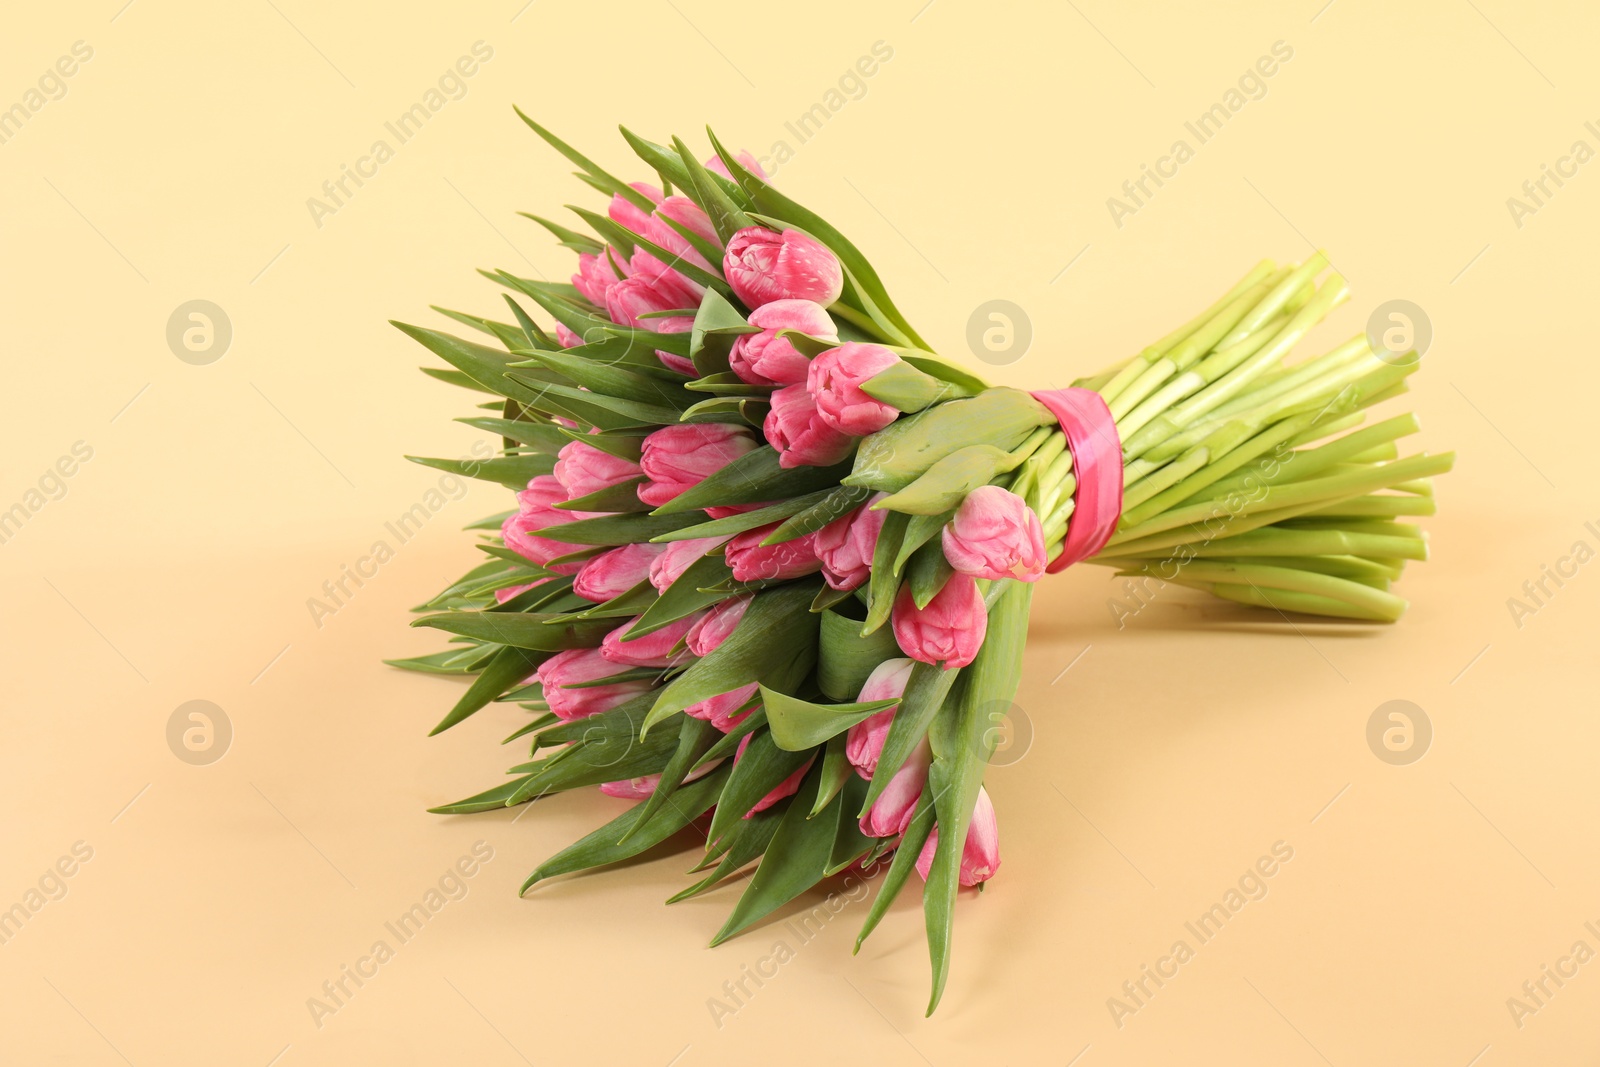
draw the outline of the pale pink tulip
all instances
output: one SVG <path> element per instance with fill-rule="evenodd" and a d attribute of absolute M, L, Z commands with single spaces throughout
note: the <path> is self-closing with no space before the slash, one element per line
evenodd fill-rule
<path fill-rule="evenodd" d="M 654 561 L 663 554 L 667 546 L 640 542 L 612 549 L 583 563 L 574 579 L 573 590 L 577 595 L 597 603 L 606 602 L 629 591 L 648 578 Z"/>
<path fill-rule="evenodd" d="M 841 591 L 854 590 L 866 582 L 870 575 L 870 568 L 879 536 L 888 513 L 869 506 L 886 494 L 879 493 L 870 498 L 862 506 L 821 528 L 816 534 L 816 550 L 823 564 L 824 577 L 831 588 Z"/>
<path fill-rule="evenodd" d="M 900 415 L 897 409 L 870 396 L 860 388 L 862 384 L 900 361 L 900 357 L 887 347 L 876 344 L 852 342 L 824 351 L 810 362 L 806 387 L 813 397 L 821 418 L 836 430 L 854 437 L 866 436 L 892 423 Z"/>
<path fill-rule="evenodd" d="M 770 398 L 771 407 L 764 421 L 763 432 L 768 442 L 779 454 L 780 467 L 788 468 L 803 466 L 830 466 L 841 461 L 850 454 L 855 444 L 854 439 L 836 429 L 823 420 L 805 384 L 800 383 L 779 388 Z"/>
<path fill-rule="evenodd" d="M 836 327 L 824 306 L 805 300 L 777 300 L 753 310 L 749 317 L 749 324 L 763 328 L 761 333 L 740 335 L 735 340 L 729 358 L 731 369 L 746 383 L 760 385 L 791 385 L 806 381 L 810 360 L 798 351 L 789 339 L 779 336 L 780 330 L 791 330 L 825 341 L 837 341 Z"/>
<path fill-rule="evenodd" d="M 1036 581 L 1044 574 L 1047 562 L 1041 523 L 1037 515 L 1021 497 L 999 486 L 986 485 L 969 492 L 941 534 L 944 556 L 956 571 L 977 578 L 995 579 L 1008 578 L 1031 582 Z"/>
<path fill-rule="evenodd" d="M 605 658 L 615 663 L 642 667 L 663 668 L 682 665 L 692 659 L 692 654 L 683 646 L 686 633 L 700 618 L 699 612 L 634 639 L 627 639 L 627 635 L 638 621 L 638 617 L 609 632 L 603 640 L 601 651 Z"/>
<path fill-rule="evenodd" d="M 876 772 L 880 755 L 898 705 L 874 713 L 848 730 L 845 751 L 846 757 L 862 778 L 870 780 Z M 899 699 L 903 694 L 915 664 L 911 658 L 896 657 L 880 663 L 867 678 L 856 700 L 863 703 L 889 699 Z"/>
<path fill-rule="evenodd" d="M 750 152 L 742 150 L 735 155 L 735 160 L 747 171 L 764 181 L 769 177 L 757 160 Z M 714 155 L 703 163 L 707 169 L 731 181 L 735 180 L 728 167 L 719 155 Z"/>
<path fill-rule="evenodd" d="M 744 707 L 756 694 L 758 687 L 757 683 L 750 684 L 712 697 L 685 708 L 685 714 L 710 722 L 719 732 L 728 733 L 759 707 L 759 703 L 748 708 Z"/>
<path fill-rule="evenodd" d="M 639 476 L 642 470 L 637 463 L 615 456 L 583 441 L 572 440 L 559 450 L 554 475 L 568 495 L 568 500 L 575 500 Z"/>
<path fill-rule="evenodd" d="M 924 739 L 893 776 L 868 811 L 859 821 L 860 830 L 865 834 L 876 837 L 896 837 L 904 833 L 920 800 L 932 757 L 929 743 Z"/>
<path fill-rule="evenodd" d="M 565 490 L 554 475 L 540 475 L 530 480 L 527 488 L 517 494 L 519 510 L 502 522 L 502 536 L 506 546 L 531 561 L 544 566 L 554 559 L 582 551 L 588 546 L 565 543 L 539 536 L 535 532 L 546 527 L 572 522 L 584 517 L 584 513 L 558 510 L 551 505 L 568 500 Z M 582 561 L 574 561 L 549 568 L 561 574 L 574 574 L 582 567 Z"/>
<path fill-rule="evenodd" d="M 718 648 L 734 632 L 753 599 L 753 593 L 724 600 L 707 611 L 688 633 L 686 639 L 689 650 L 696 656 L 703 657 Z"/>
<path fill-rule="evenodd" d="M 649 578 L 653 586 L 658 592 L 663 593 L 690 567 L 726 541 L 725 536 L 682 540 L 666 543 L 664 552 L 655 559 L 650 569 Z"/>
<path fill-rule="evenodd" d="M 723 274 L 736 295 L 751 310 L 780 299 L 803 299 L 827 306 L 838 300 L 843 289 L 843 269 L 836 255 L 822 243 L 797 230 L 789 229 L 780 233 L 758 226 L 738 230 L 729 240 L 723 259 Z"/>
<path fill-rule="evenodd" d="M 892 629 L 901 650 L 911 658 L 947 669 L 967 666 L 973 661 L 983 642 L 988 624 L 983 599 L 972 577 L 957 573 L 950 576 L 943 587 L 923 609 L 916 607 L 909 582 L 904 584 L 896 598 L 892 612 Z"/>
<path fill-rule="evenodd" d="M 644 439 L 640 466 L 649 480 L 639 487 L 638 495 L 641 501 L 654 507 L 663 505 L 759 445 L 748 430 L 738 425 L 718 423 L 679 423 L 654 431 Z"/>
<path fill-rule="evenodd" d="M 960 862 L 959 881 L 962 886 L 976 886 L 992 878 L 1000 866 L 997 819 L 993 805 L 985 789 L 980 787 Z M 937 852 L 939 835 L 936 827 L 925 844 L 916 864 L 917 870 L 926 882 Z"/>
<path fill-rule="evenodd" d="M 565 688 L 614 676 L 626 669 L 604 657 L 600 649 L 573 649 L 556 653 L 539 667 L 535 675 L 542 686 L 545 700 L 551 711 L 564 720 L 577 719 L 609 710 L 652 688 L 650 680 L 644 680 L 578 688 Z"/>
<path fill-rule="evenodd" d="M 772 523 L 734 536 L 723 551 L 736 581 L 745 582 L 762 580 L 782 581 L 813 573 L 822 568 L 814 547 L 815 533 L 769 546 L 759 543 L 779 527 L 780 523 Z"/>

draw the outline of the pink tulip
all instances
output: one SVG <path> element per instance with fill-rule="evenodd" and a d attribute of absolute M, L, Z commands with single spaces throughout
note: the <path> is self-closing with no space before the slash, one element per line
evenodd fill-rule
<path fill-rule="evenodd" d="M 924 739 L 893 776 L 865 815 L 860 818 L 859 825 L 863 833 L 876 837 L 894 837 L 904 833 L 920 800 L 932 758 L 930 744 Z"/>
<path fill-rule="evenodd" d="M 641 234 L 648 225 L 651 214 L 620 194 L 614 194 L 608 206 L 607 213 L 611 220 L 633 232 Z M 654 204 L 658 205 L 665 199 L 661 189 L 645 182 L 630 183 L 630 187 L 643 195 Z"/>
<path fill-rule="evenodd" d="M 959 883 L 964 886 L 976 886 L 992 878 L 1000 865 L 997 821 L 995 811 L 986 790 L 980 787 L 960 862 Z M 939 833 L 935 827 L 918 858 L 916 868 L 926 882 L 937 852 Z"/>
<path fill-rule="evenodd" d="M 815 757 L 813 756 L 752 807 L 743 817 L 747 819 L 797 792 L 804 777 Z M 751 740 L 752 734 L 744 737 L 738 746 L 735 757 L 735 766 L 743 755 Z"/>
<path fill-rule="evenodd" d="M 874 713 L 848 729 L 845 752 L 846 757 L 862 778 L 870 780 L 876 772 L 879 758 L 898 705 Z M 857 699 L 862 703 L 901 698 L 915 664 L 910 658 L 896 657 L 879 664 L 867 678 Z"/>
<path fill-rule="evenodd" d="M 649 578 L 657 593 L 663 593 L 695 563 L 725 542 L 727 537 L 712 537 L 669 542 L 665 546 L 665 551 L 655 559 L 651 566 Z"/>
<path fill-rule="evenodd" d="M 551 579 L 545 578 L 529 583 L 496 589 L 494 595 L 497 603 L 503 604 L 523 592 L 543 584 Z"/>
<path fill-rule="evenodd" d="M 759 703 L 746 709 L 745 706 L 757 692 L 758 683 L 751 683 L 737 689 L 717 695 L 685 708 L 685 714 L 710 722 L 719 732 L 728 733 L 758 708 Z"/>
<path fill-rule="evenodd" d="M 573 720 L 609 710 L 652 688 L 652 681 L 642 680 L 579 688 L 565 687 L 594 681 L 619 674 L 623 669 L 603 655 L 600 649 L 573 649 L 556 653 L 539 667 L 535 676 L 542 685 L 545 700 L 551 711 L 564 720 Z"/>
<path fill-rule="evenodd" d="M 772 523 L 734 536 L 725 547 L 725 557 L 737 582 L 764 581 L 783 581 L 813 573 L 822 568 L 814 547 L 815 533 L 765 547 L 759 543 L 779 527 L 780 523 Z"/>
<path fill-rule="evenodd" d="M 656 774 L 616 782 L 602 783 L 598 790 L 603 794 L 620 799 L 637 800 L 647 799 L 653 794 L 661 776 Z"/>
<path fill-rule="evenodd" d="M 731 369 L 746 383 L 760 385 L 790 385 L 805 382 L 810 360 L 796 349 L 792 342 L 778 335 L 779 330 L 791 330 L 826 341 L 837 341 L 836 327 L 823 305 L 803 300 L 778 300 L 763 305 L 750 313 L 749 324 L 763 328 L 761 333 L 740 335 L 733 344 L 729 359 Z"/>
<path fill-rule="evenodd" d="M 747 151 L 739 151 L 735 157 L 736 161 L 747 171 L 764 181 L 769 177 L 755 157 Z M 731 181 L 735 180 L 727 166 L 718 155 L 714 155 L 703 163 L 707 169 Z"/>
<path fill-rule="evenodd" d="M 530 481 L 527 488 L 517 494 L 520 509 L 502 522 L 502 536 L 506 546 L 531 561 L 544 566 L 554 559 L 582 551 L 588 546 L 560 542 L 535 535 L 535 531 L 551 526 L 575 521 L 583 517 L 584 513 L 558 510 L 551 505 L 567 501 L 566 492 L 554 475 L 539 475 Z M 574 561 L 549 568 L 561 574 L 574 574 L 582 567 L 582 561 Z"/>
<path fill-rule="evenodd" d="M 610 550 L 583 563 L 574 579 L 573 592 L 586 599 L 598 603 L 604 603 L 631 590 L 649 577 L 653 562 L 665 552 L 667 546 L 647 543 L 631 543 Z"/>
<path fill-rule="evenodd" d="M 798 230 L 788 229 L 780 233 L 758 226 L 738 230 L 729 240 L 723 259 L 723 273 L 736 295 L 751 309 L 781 299 L 803 299 L 827 306 L 838 300 L 843 289 L 843 270 L 838 258 L 823 244 Z"/>
<path fill-rule="evenodd" d="M 734 632 L 753 599 L 753 593 L 725 600 L 708 610 L 688 633 L 686 639 L 689 650 L 698 657 L 704 657 L 719 647 Z"/>
<path fill-rule="evenodd" d="M 640 248 L 630 260 L 630 275 L 609 287 L 605 294 L 605 306 L 608 316 L 617 324 L 664 334 L 686 333 L 692 328 L 694 309 L 698 308 L 703 290 Z M 692 362 L 683 356 L 657 349 L 656 355 L 668 368 L 687 374 L 695 374 Z M 647 313 L 682 310 L 689 314 L 660 317 L 642 318 Z"/>
<path fill-rule="evenodd" d="M 637 463 L 618 457 L 582 441 L 574 440 L 560 448 L 554 470 L 555 476 L 567 493 L 569 500 L 575 500 L 639 476 L 642 470 Z"/>
<path fill-rule="evenodd" d="M 1047 562 L 1041 524 L 1037 515 L 1021 497 L 999 486 L 984 485 L 968 493 L 951 522 L 941 531 L 944 556 L 957 572 L 979 578 L 993 579 L 1008 578 L 1032 582 L 1043 576 Z"/>
<path fill-rule="evenodd" d="M 803 382 L 778 389 L 770 398 L 771 407 L 764 421 L 763 431 L 769 444 L 778 451 L 780 466 L 787 468 L 803 466 L 831 466 L 849 455 L 854 446 L 854 439 L 834 428 L 821 418 L 816 405 Z"/>
<path fill-rule="evenodd" d="M 692 659 L 692 655 L 683 645 L 687 631 L 699 620 L 700 612 L 633 639 L 625 639 L 640 617 L 634 618 L 624 625 L 609 632 L 602 641 L 601 651 L 604 657 L 614 663 L 653 668 L 664 668 L 682 665 Z"/>
<path fill-rule="evenodd" d="M 690 198 L 676 195 L 667 198 L 659 205 L 654 216 L 649 219 L 645 230 L 638 232 L 640 236 L 683 260 L 707 270 L 711 268 L 709 261 L 689 240 L 668 222 L 676 223 L 701 238 L 714 244 L 717 240 L 715 230 L 705 212 Z"/>
<path fill-rule="evenodd" d="M 922 609 L 916 607 L 909 582 L 902 586 L 894 604 L 892 614 L 893 632 L 902 651 L 914 659 L 948 669 L 968 666 L 974 659 L 984 640 L 987 622 L 983 599 L 972 576 L 957 573 L 950 576 L 943 588 Z"/>
<path fill-rule="evenodd" d="M 606 295 L 610 288 L 628 274 L 626 263 L 617 256 L 611 248 L 607 247 L 597 254 L 579 253 L 579 272 L 570 278 L 574 285 L 589 302 L 603 309 L 606 305 Z"/>
<path fill-rule="evenodd" d="M 641 501 L 654 507 L 663 505 L 759 445 L 749 431 L 737 425 L 717 423 L 680 423 L 654 431 L 644 439 L 641 468 L 649 480 L 639 487 L 638 495 Z"/>
<path fill-rule="evenodd" d="M 563 348 L 579 347 L 585 343 L 581 337 L 563 324 L 556 322 L 555 329 L 558 342 Z"/>
<path fill-rule="evenodd" d="M 836 430 L 857 437 L 869 435 L 892 423 L 900 415 L 897 409 L 870 396 L 859 386 L 900 361 L 900 356 L 882 345 L 852 342 L 825 351 L 812 360 L 808 369 L 807 388 L 814 398 L 821 418 Z"/>
<path fill-rule="evenodd" d="M 860 507 L 817 531 L 815 545 L 823 566 L 824 577 L 831 588 L 841 591 L 856 589 L 867 581 L 878 538 L 888 513 L 871 509 L 870 505 L 886 494 L 876 494 Z"/>

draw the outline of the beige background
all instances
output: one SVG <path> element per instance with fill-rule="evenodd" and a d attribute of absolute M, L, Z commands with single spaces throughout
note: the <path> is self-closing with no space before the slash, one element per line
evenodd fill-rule
<path fill-rule="evenodd" d="M 0 908 L 19 902 L 78 841 L 94 853 L 0 950 L 0 1058 L 9 1063 L 133 1064 L 566 1063 L 800 1062 L 1142 1064 L 1592 1064 L 1600 963 L 1589 963 L 1519 1028 L 1505 1002 L 1600 924 L 1593 649 L 1600 580 L 1583 569 L 1519 628 L 1506 601 L 1593 532 L 1594 258 L 1600 163 L 1584 167 L 1519 228 L 1505 202 L 1600 120 L 1592 9 L 1488 0 L 1178 5 L 818 2 L 793 8 L 687 0 L 588 6 L 514 0 L 448 5 L 107 1 L 13 9 L 0 42 L 0 107 L 18 101 L 79 40 L 94 53 L 0 150 L 6 355 L 0 509 L 17 502 L 79 440 L 94 454 L 0 551 L 6 684 Z M 1437 337 L 1412 397 L 1428 449 L 1460 449 L 1430 529 L 1436 553 L 1398 587 L 1415 606 L 1393 629 L 1283 622 L 1170 590 L 1120 631 L 1109 620 L 1105 572 L 1082 567 L 1041 590 L 1019 703 L 1036 735 L 1023 759 L 992 772 L 1005 866 L 986 894 L 961 900 L 952 981 L 937 1018 L 923 1020 L 928 967 L 913 893 L 853 961 L 848 953 L 863 907 L 853 902 L 720 1029 L 706 1003 L 793 933 L 776 923 L 708 952 L 732 892 L 664 909 L 687 864 L 680 855 L 515 896 L 536 862 L 617 810 L 597 794 L 557 798 L 534 811 L 444 820 L 422 810 L 498 781 L 512 712 L 486 712 L 443 738 L 424 738 L 459 687 L 378 663 L 438 646 L 403 613 L 476 558 L 460 527 L 506 502 L 490 485 L 448 505 L 320 629 L 306 606 L 437 481 L 400 454 L 462 455 L 480 435 L 448 420 L 471 411 L 467 397 L 414 371 L 427 357 L 384 320 L 435 322 L 428 303 L 504 314 L 478 266 L 563 276 L 570 259 L 513 212 L 596 202 L 512 116 L 515 101 L 615 168 L 628 167 L 618 120 L 658 139 L 711 122 L 731 144 L 796 149 L 776 180 L 856 238 L 931 342 L 962 360 L 970 310 L 997 296 L 1024 306 L 1036 330 L 1032 350 L 996 378 L 1059 385 L 1168 331 L 1264 255 L 1288 261 L 1324 245 L 1356 293 L 1315 342 L 1342 341 L 1385 299 L 1408 298 L 1427 310 Z M 1294 58 L 1136 214 L 1115 225 L 1105 203 L 1280 40 Z M 1279 840 L 1295 853 L 1253 901 L 1119 1029 L 1106 1005 Z M 480 39 L 494 56 L 320 228 L 305 204 Z M 306 1005 L 481 839 L 494 853 L 450 904 L 318 1028 Z M 1391 767 L 1367 748 L 1366 721 L 1393 698 L 1424 708 L 1435 737 L 1419 763 Z M 192 767 L 167 748 L 168 717 L 195 698 L 224 708 L 235 734 L 223 760 Z M 194 367 L 167 348 L 168 315 L 197 297 L 224 308 L 234 335 L 223 359 Z M 894 53 L 806 144 L 785 129 L 880 40 Z"/>

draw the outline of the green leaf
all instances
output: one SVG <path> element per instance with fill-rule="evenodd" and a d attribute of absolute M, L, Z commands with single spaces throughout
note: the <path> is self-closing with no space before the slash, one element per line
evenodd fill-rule
<path fill-rule="evenodd" d="M 519 346 L 511 354 L 524 357 L 560 374 L 588 390 L 619 399 L 676 410 L 688 406 L 690 401 L 680 385 L 583 356 L 580 347 L 560 352 L 534 350 Z"/>
<path fill-rule="evenodd" d="M 864 488 L 851 486 L 840 486 L 830 492 L 818 503 L 787 520 L 763 541 L 762 545 L 772 545 L 803 537 L 824 527 L 848 514 L 863 503 L 871 495 L 871 491 Z"/>
<path fill-rule="evenodd" d="M 743 819 L 724 837 L 725 847 L 702 864 L 701 869 L 715 863 L 715 870 L 703 880 L 669 898 L 667 904 L 676 903 L 706 892 L 764 853 L 776 832 L 789 807 L 793 807 L 792 800 L 785 800 L 747 819 Z"/>
<path fill-rule="evenodd" d="M 784 499 L 836 486 L 850 468 L 849 459 L 832 467 L 781 468 L 777 452 L 769 447 L 760 447 L 744 454 L 658 509 L 657 514 L 665 515 L 713 506 L 765 502 Z"/>
<path fill-rule="evenodd" d="M 470 673 L 471 667 L 470 663 L 460 663 L 461 652 L 457 649 L 456 648 L 412 658 L 382 660 L 385 664 L 402 669 L 435 674 L 456 675 Z"/>
<path fill-rule="evenodd" d="M 842 805 L 836 801 L 816 817 L 808 817 L 818 789 L 820 770 L 815 768 L 806 777 L 787 810 L 752 879 L 724 925 L 710 943 L 715 946 L 747 928 L 818 883 L 823 877 L 832 853 Z"/>
<path fill-rule="evenodd" d="M 759 693 L 752 696 L 747 706 L 754 706 L 736 725 L 713 744 L 712 748 L 702 756 L 696 765 L 696 769 L 715 760 L 726 758 L 735 754 L 738 745 L 746 735 L 751 734 L 766 725 L 766 717 L 764 709 L 759 706 Z"/>
<path fill-rule="evenodd" d="M 762 799 L 814 756 L 811 751 L 793 752 L 777 747 L 770 731 L 755 731 L 742 755 L 738 756 L 727 784 L 717 802 L 717 808 L 708 831 L 708 841 L 718 841 Z"/>
<path fill-rule="evenodd" d="M 858 816 L 865 814 L 927 735 L 932 722 L 945 703 L 955 681 L 961 673 L 960 669 L 941 670 L 936 666 L 919 662 L 914 666 L 880 753 L 877 768 Z"/>
<path fill-rule="evenodd" d="M 678 409 L 619 398 L 600 392 L 550 383 L 540 386 L 537 379 L 524 379 L 530 368 L 508 372 L 513 381 L 540 387 L 539 400 L 529 404 L 536 407 L 558 405 L 560 411 L 571 412 L 586 421 L 610 431 L 624 427 L 666 425 L 678 422 L 681 413 Z"/>
<path fill-rule="evenodd" d="M 719 551 L 697 560 L 686 569 L 650 607 L 630 630 L 630 637 L 641 637 L 728 599 L 728 594 L 717 588 L 732 580 L 732 571 Z"/>
<path fill-rule="evenodd" d="M 938 720 L 930 733 L 934 759 L 930 768 L 928 787 L 934 794 L 940 841 L 924 890 L 925 922 L 933 973 L 928 1015 L 936 1008 L 947 980 L 955 901 L 962 853 L 984 769 L 997 740 L 990 713 L 992 708 L 1011 703 L 1020 677 L 1032 583 L 1009 582 L 990 615 L 985 641 L 967 673 L 967 683 L 947 731 L 940 729 Z"/>
<path fill-rule="evenodd" d="M 409 461 L 427 467 L 466 477 L 493 482 L 515 490 L 524 490 L 531 478 L 553 472 L 555 457 L 545 453 L 530 453 L 522 455 L 466 460 L 411 456 L 404 457 Z"/>
<path fill-rule="evenodd" d="M 923 372 L 902 359 L 861 384 L 862 392 L 904 413 L 914 413 L 942 400 L 958 394 L 948 384 Z"/>
<path fill-rule="evenodd" d="M 476 813 L 504 808 L 508 800 L 527 779 L 528 777 L 513 779 L 480 793 L 453 803 L 441 805 L 427 809 L 430 813 L 441 814 L 465 814 Z"/>
<path fill-rule="evenodd" d="M 954 510 L 937 515 L 913 515 L 907 524 L 906 531 L 893 562 L 893 570 L 896 575 L 901 573 L 906 562 L 915 551 L 941 533 L 944 526 L 954 518 Z"/>
<path fill-rule="evenodd" d="M 710 722 L 684 715 L 677 746 L 673 755 L 661 772 L 657 785 L 649 798 L 644 801 L 634 829 L 649 822 L 652 816 L 673 797 L 694 765 L 721 734 Z"/>
<path fill-rule="evenodd" d="M 873 848 L 877 840 L 861 831 L 858 821 L 849 815 L 860 802 L 867 789 L 867 782 L 856 775 L 851 774 L 845 784 L 839 802 L 838 824 L 828 863 L 824 871 L 824 876 L 832 876 L 855 864 Z"/>
<path fill-rule="evenodd" d="M 727 774 L 720 769 L 677 790 L 674 803 L 646 814 L 644 805 L 635 804 L 618 817 L 547 860 L 532 872 L 519 891 L 523 892 L 543 879 L 612 864 L 635 856 L 664 841 L 687 826 L 713 803 Z"/>
<path fill-rule="evenodd" d="M 822 490 L 785 500 L 748 512 L 743 512 L 685 527 L 652 539 L 658 543 L 712 537 L 727 537 L 784 519 L 811 506 L 829 495 L 830 490 Z"/>
<path fill-rule="evenodd" d="M 635 514 L 609 515 L 545 527 L 538 531 L 539 536 L 567 543 L 618 546 L 651 540 L 659 535 L 669 533 L 694 524 L 699 517 L 694 514 Z"/>
<path fill-rule="evenodd" d="M 707 213 L 720 242 L 725 245 L 738 230 L 754 225 L 753 221 L 745 214 L 681 139 L 674 137 L 673 142 L 689 179 L 689 187 L 695 200 Z"/>
<path fill-rule="evenodd" d="M 707 289 L 695 317 L 691 331 L 690 358 L 701 377 L 730 372 L 729 355 L 738 334 L 755 330 L 726 298 L 715 289 Z"/>
<path fill-rule="evenodd" d="M 924 608 L 943 587 L 955 571 L 944 555 L 942 543 L 928 543 L 912 555 L 906 579 L 910 586 L 914 602 L 919 609 Z"/>
<path fill-rule="evenodd" d="M 532 386 L 509 378 L 507 372 L 512 360 L 508 354 L 449 334 L 392 320 L 394 326 L 445 360 L 485 391 L 512 398 L 531 406 L 537 406 L 542 383 L 537 382 Z M 442 377 L 445 372 L 441 372 L 435 377 Z"/>
<path fill-rule="evenodd" d="M 861 631 L 865 635 L 879 629 L 890 619 L 894 602 L 898 592 L 899 581 L 892 566 L 908 523 L 908 516 L 898 512 L 888 512 L 876 543 L 868 582 L 869 604 L 868 617 Z"/>
<path fill-rule="evenodd" d="M 832 701 L 854 701 L 871 672 L 883 661 L 903 655 L 891 630 L 883 627 L 863 636 L 861 622 L 832 610 L 824 610 L 821 616 L 817 679 L 819 689 Z"/>
<path fill-rule="evenodd" d="M 794 752 L 807 751 L 838 735 L 877 712 L 895 704 L 895 700 L 886 700 L 832 704 L 820 704 L 773 692 L 762 686 L 761 692 L 773 738 L 778 747 Z"/>
<path fill-rule="evenodd" d="M 887 913 L 888 909 L 908 880 L 934 826 L 935 809 L 931 791 L 925 784 L 913 814 L 880 888 L 870 907 L 862 928 L 857 937 L 853 952 L 858 953 L 862 944 Z"/>
<path fill-rule="evenodd" d="M 579 498 L 574 498 L 552 505 L 553 509 L 560 510 L 615 513 L 641 513 L 649 511 L 651 507 L 638 499 L 637 489 L 647 480 L 642 474 L 611 485 Z"/>
<path fill-rule="evenodd" d="M 464 417 L 453 420 L 493 434 L 498 435 L 540 452 L 557 453 L 570 439 L 562 433 L 562 428 L 543 420 L 535 421 L 487 417 Z"/>
<path fill-rule="evenodd" d="M 845 483 L 891 492 L 902 490 L 945 457 L 979 440 L 1006 453 L 1017 447 L 1038 427 L 1055 423 L 1054 416 L 1040 403 L 1024 391 L 996 387 L 973 397 L 949 401 L 901 418 L 861 441 L 852 471 Z"/>
<path fill-rule="evenodd" d="M 815 660 L 817 644 L 817 617 L 806 610 L 820 582 L 817 578 L 800 579 L 757 594 L 732 634 L 718 648 L 694 663 L 662 690 L 645 721 L 646 727 L 693 704 L 756 682 L 783 689 L 773 679 L 808 673 Z"/>
<path fill-rule="evenodd" d="M 477 712 L 527 677 L 547 658 L 548 654 L 515 647 L 506 647 L 499 651 L 469 687 L 451 710 L 430 732 L 430 736 L 443 732 Z"/>
<path fill-rule="evenodd" d="M 513 107 L 517 114 L 533 131 L 564 156 L 601 184 L 602 188 L 612 193 L 621 195 L 643 211 L 652 211 L 655 205 L 650 199 L 612 175 L 557 137 L 544 127 L 530 118 L 518 108 Z"/>
<path fill-rule="evenodd" d="M 597 647 L 605 635 L 615 625 L 609 620 L 574 620 L 563 614 L 519 613 L 486 611 L 461 611 L 425 616 L 413 621 L 411 626 L 430 627 L 523 649 L 552 652 L 568 649 Z"/>
<path fill-rule="evenodd" d="M 987 444 L 977 444 L 961 448 L 939 459 L 907 486 L 878 502 L 877 507 L 916 515 L 935 516 L 957 508 L 973 489 L 992 483 L 998 475 L 1014 468 L 1017 463 L 1011 453 Z"/>
<path fill-rule="evenodd" d="M 847 734 L 842 732 L 828 739 L 825 749 L 817 796 L 809 815 L 814 816 L 824 809 L 844 787 L 849 778 L 860 779 L 847 757 L 846 750 Z M 849 818 L 848 813 L 855 810 L 855 805 L 846 800 L 844 818 Z"/>
<path fill-rule="evenodd" d="M 561 245 L 579 254 L 600 254 L 606 245 L 589 236 L 560 225 L 541 217 L 524 212 L 518 212 L 518 214 L 540 225 L 557 238 Z"/>

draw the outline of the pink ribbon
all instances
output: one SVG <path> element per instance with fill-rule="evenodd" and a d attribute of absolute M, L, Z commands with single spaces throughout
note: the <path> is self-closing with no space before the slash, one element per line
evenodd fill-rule
<path fill-rule="evenodd" d="M 1098 392 L 1080 387 L 1032 393 L 1057 419 L 1066 438 L 1076 482 L 1075 501 L 1060 555 L 1047 566 L 1047 573 L 1055 573 L 1098 552 L 1109 541 L 1121 515 L 1123 495 L 1123 471 L 1121 446 L 1113 415 Z"/>

